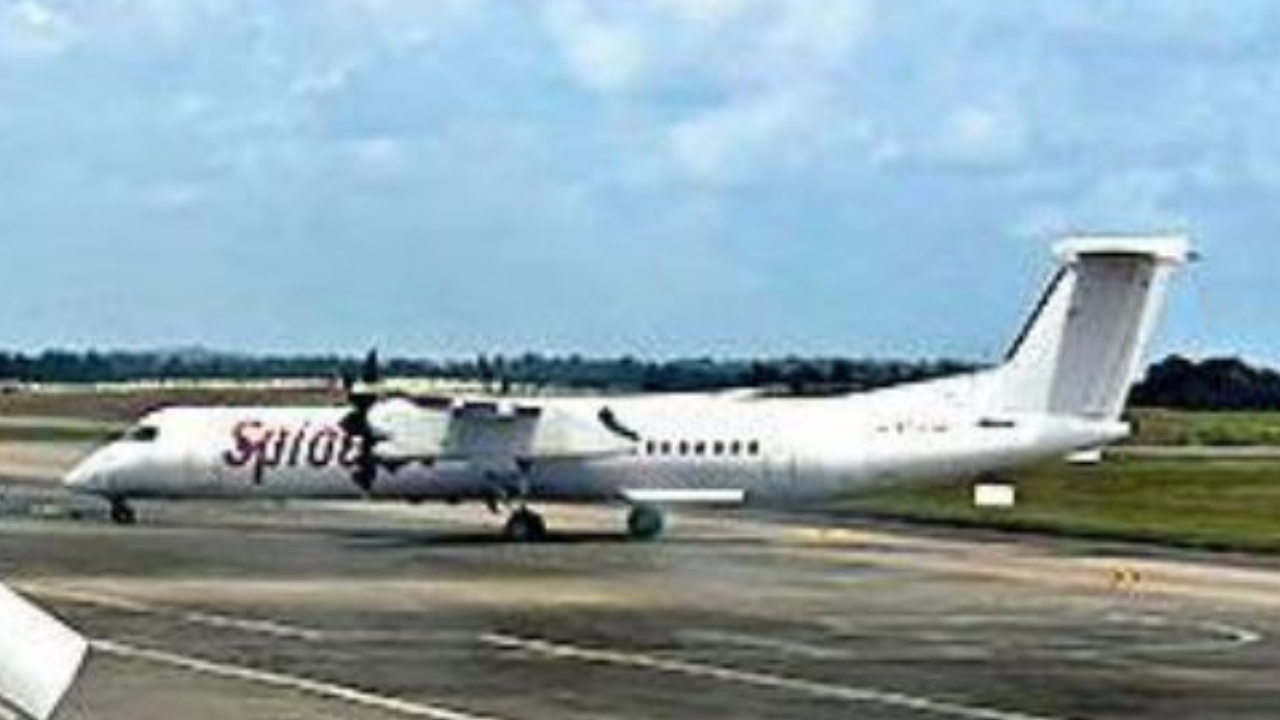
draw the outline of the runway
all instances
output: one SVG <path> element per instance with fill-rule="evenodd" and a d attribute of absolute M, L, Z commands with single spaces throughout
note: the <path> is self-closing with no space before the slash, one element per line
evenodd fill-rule
<path fill-rule="evenodd" d="M 499 521 L 474 508 L 343 505 L 320 506 L 204 505 L 142 506 L 143 526 L 112 527 L 93 503 L 71 502 L 46 482 L 10 486 L 0 514 L 0 577 L 47 604 L 96 640 L 89 671 L 61 713 L 63 718 L 436 718 L 442 720 L 512 720 L 528 718 L 934 718 L 964 720 L 1072 720 L 1086 718 L 1274 718 L 1280 705 L 1273 683 L 1280 656 L 1280 569 L 1266 561 L 1198 556 L 1092 543 L 919 532 L 815 515 L 680 515 L 668 539 L 651 545 L 621 541 L 619 511 L 549 508 L 556 535 L 548 545 L 507 545 L 495 540 Z"/>

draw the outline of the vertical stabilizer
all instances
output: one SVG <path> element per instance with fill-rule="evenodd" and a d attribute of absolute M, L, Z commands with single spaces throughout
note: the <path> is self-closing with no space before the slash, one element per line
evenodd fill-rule
<path fill-rule="evenodd" d="M 1146 349 L 1163 306 L 1166 287 L 1171 273 L 1191 258 L 1190 241 L 1182 237 L 1093 237 L 1067 239 L 1054 249 L 1062 266 L 997 374 L 997 406 L 1006 411 L 1046 413 L 1096 419 L 1115 419 L 1121 414 L 1131 386 L 1140 370 Z"/>

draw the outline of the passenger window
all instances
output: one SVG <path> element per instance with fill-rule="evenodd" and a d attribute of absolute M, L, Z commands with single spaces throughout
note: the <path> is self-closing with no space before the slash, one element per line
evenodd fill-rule
<path fill-rule="evenodd" d="M 702 441 L 698 441 L 695 446 L 695 453 L 700 456 L 705 454 L 706 450 L 706 443 Z"/>
<path fill-rule="evenodd" d="M 652 441 L 647 441 L 645 444 L 645 455 L 654 455 L 656 451 L 656 443 Z"/>
<path fill-rule="evenodd" d="M 760 452 L 760 443 L 757 441 L 752 441 L 747 445 L 747 450 L 750 455 L 758 455 Z"/>
<path fill-rule="evenodd" d="M 671 452 L 671 443 L 667 441 L 663 441 L 660 445 L 660 453 L 663 455 L 669 455 Z"/>
<path fill-rule="evenodd" d="M 721 441 L 715 441 L 713 445 L 713 455 L 719 456 L 723 455 L 725 450 L 725 444 Z"/>
<path fill-rule="evenodd" d="M 126 432 L 122 439 L 127 442 L 148 443 L 156 441 L 159 436 L 159 428 L 149 425 L 140 425 L 132 428 Z"/>
<path fill-rule="evenodd" d="M 680 455 L 687 455 L 689 451 L 689 445 L 687 441 L 679 441 L 678 451 Z"/>
<path fill-rule="evenodd" d="M 741 442 L 736 440 L 731 443 L 730 447 L 730 451 L 732 455 L 736 456 L 741 454 L 742 448 Z"/>

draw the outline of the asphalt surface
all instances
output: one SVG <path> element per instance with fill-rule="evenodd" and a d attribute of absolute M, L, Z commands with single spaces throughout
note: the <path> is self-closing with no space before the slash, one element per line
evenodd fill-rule
<path fill-rule="evenodd" d="M 7 486 L 0 504 L 0 578 L 49 607 L 96 640 L 89 668 L 58 717 L 142 720 L 149 718 L 436 718 L 444 720 L 551 718 L 856 718 L 990 720 L 1274 718 L 1280 715 L 1280 567 L 1267 560 L 1190 555 L 1091 543 L 918 532 L 820 516 L 706 515 L 679 518 L 665 541 L 638 545 L 620 539 L 620 512 L 549 508 L 555 538 L 543 545 L 507 545 L 495 539 L 500 522 L 473 508 L 348 505 L 302 506 L 184 504 L 142 507 L 140 527 L 114 528 L 95 503 L 69 499 L 46 481 Z"/>

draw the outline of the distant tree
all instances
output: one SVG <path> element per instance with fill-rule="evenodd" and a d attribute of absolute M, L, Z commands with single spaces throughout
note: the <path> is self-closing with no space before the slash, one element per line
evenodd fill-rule
<path fill-rule="evenodd" d="M 855 366 L 853 362 L 846 359 L 835 359 L 830 365 L 828 373 L 828 379 L 831 383 L 839 385 L 848 385 L 853 383 L 855 378 Z"/>
<path fill-rule="evenodd" d="M 1174 355 L 1150 367 L 1144 380 L 1134 387 L 1130 402 L 1133 406 L 1199 410 L 1280 410 L 1280 374 L 1272 370 L 1254 367 L 1237 358 L 1216 358 L 1197 362 Z"/>

